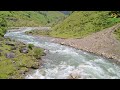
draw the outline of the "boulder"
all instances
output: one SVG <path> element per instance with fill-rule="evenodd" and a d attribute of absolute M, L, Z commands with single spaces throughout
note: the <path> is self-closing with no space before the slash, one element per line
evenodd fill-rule
<path fill-rule="evenodd" d="M 26 47 L 24 47 L 20 49 L 20 52 L 23 53 L 28 53 L 29 51 L 30 50 Z"/>
<path fill-rule="evenodd" d="M 80 76 L 79 71 L 72 71 L 67 78 L 68 79 L 76 79 L 80 78 Z"/>
<path fill-rule="evenodd" d="M 6 54 L 6 58 L 14 58 L 15 56 L 15 54 L 11 52 Z"/>
<path fill-rule="evenodd" d="M 4 44 L 11 46 L 15 46 L 15 44 L 11 42 L 7 42 Z"/>

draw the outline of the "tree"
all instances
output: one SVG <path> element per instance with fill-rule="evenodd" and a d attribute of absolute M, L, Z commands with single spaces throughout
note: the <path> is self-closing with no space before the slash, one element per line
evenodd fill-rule
<path fill-rule="evenodd" d="M 120 11 L 112 11 L 108 14 L 110 15 L 115 18 L 116 18 L 120 17 Z"/>

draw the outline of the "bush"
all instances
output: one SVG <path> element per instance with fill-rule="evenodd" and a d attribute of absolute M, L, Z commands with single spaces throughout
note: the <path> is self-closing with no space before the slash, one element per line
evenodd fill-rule
<path fill-rule="evenodd" d="M 43 54 L 43 50 L 39 48 L 35 48 L 34 50 L 34 54 L 35 58 L 40 59 Z"/>
<path fill-rule="evenodd" d="M 0 17 L 0 36 L 2 36 L 3 37 L 6 32 L 6 30 L 7 24 L 3 17 Z"/>
<path fill-rule="evenodd" d="M 28 48 L 32 50 L 34 46 L 33 44 L 29 44 L 28 47 Z"/>

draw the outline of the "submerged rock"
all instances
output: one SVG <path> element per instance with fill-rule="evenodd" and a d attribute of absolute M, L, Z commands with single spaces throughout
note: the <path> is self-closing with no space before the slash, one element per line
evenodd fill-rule
<path fill-rule="evenodd" d="M 6 58 L 14 58 L 15 56 L 15 54 L 11 52 L 6 54 Z"/>

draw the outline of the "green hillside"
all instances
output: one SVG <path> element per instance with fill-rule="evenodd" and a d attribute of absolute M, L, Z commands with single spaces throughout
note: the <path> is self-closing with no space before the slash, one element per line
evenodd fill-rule
<path fill-rule="evenodd" d="M 59 11 L 35 11 L 37 12 L 43 15 L 44 15 L 47 20 L 47 25 L 49 26 L 53 26 L 61 21 L 62 21 L 68 16 L 63 13 Z"/>
<path fill-rule="evenodd" d="M 5 19 L 3 19 L 5 18 L 1 16 L 0 19 L 0 38 L 2 36 L 3 37 L 6 32 L 7 23 Z"/>
<path fill-rule="evenodd" d="M 110 11 L 76 11 L 74 12 L 62 22 L 56 25 L 52 28 L 52 32 L 50 34 L 51 36 L 65 38 L 81 38 L 86 36 L 95 32 L 97 32 L 104 29 L 105 28 L 109 27 L 119 22 L 120 22 L 120 18 L 114 18 L 110 16 L 112 15 L 109 15 Z"/>
<path fill-rule="evenodd" d="M 0 15 L 4 16 L 7 22 L 8 26 L 41 26 L 46 25 L 50 23 L 53 23 L 55 20 L 65 16 L 63 13 L 55 11 L 51 12 L 52 11 L 47 11 L 47 13 L 46 14 L 38 13 L 40 11 L 36 12 L 38 11 L 0 11 Z M 43 12 L 45 12 L 44 10 Z"/>

